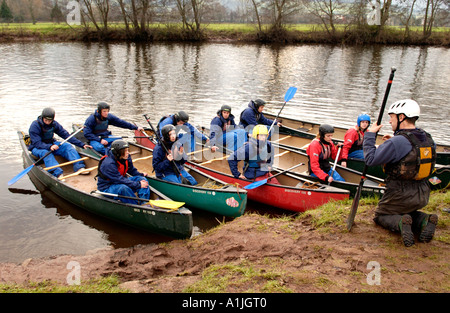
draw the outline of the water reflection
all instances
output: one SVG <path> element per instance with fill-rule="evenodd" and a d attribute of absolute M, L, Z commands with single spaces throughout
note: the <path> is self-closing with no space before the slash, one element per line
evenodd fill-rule
<path fill-rule="evenodd" d="M 230 104 L 237 119 L 250 99 L 261 98 L 267 102 L 266 111 L 276 114 L 283 105 L 284 95 L 290 86 L 298 87 L 296 95 L 285 107 L 282 115 L 317 122 L 326 122 L 337 126 L 352 127 L 361 112 L 367 112 L 376 120 L 384 94 L 392 65 L 397 68 L 388 103 L 405 98 L 414 98 L 423 107 L 419 125 L 429 131 L 438 142 L 448 143 L 446 132 L 448 128 L 450 82 L 449 49 L 436 47 L 391 47 L 379 46 L 355 47 L 316 45 L 251 45 L 217 43 L 207 44 L 60 43 L 10 43 L 0 45 L 2 60 L 0 64 L 0 137 L 3 146 L 1 163 L 3 182 L 0 194 L 4 200 L 0 207 L 0 252 L 16 250 L 20 257 L 32 254 L 27 243 L 31 242 L 42 251 L 46 250 L 44 241 L 64 232 L 66 225 L 78 225 L 73 232 L 74 244 L 87 233 L 100 245 L 115 243 L 120 239 L 111 239 L 115 231 L 83 217 L 67 224 L 53 224 L 46 232 L 41 226 L 49 219 L 44 203 L 35 199 L 41 195 L 27 194 L 8 190 L 6 182 L 22 170 L 21 153 L 16 130 L 28 131 L 28 127 L 47 105 L 56 109 L 56 119 L 69 131 L 73 122 L 81 123 L 95 110 L 97 101 L 108 101 L 111 105 L 113 114 L 142 126 L 147 126 L 142 114 L 149 114 L 155 122 L 164 115 L 183 109 L 190 113 L 192 125 L 208 125 L 222 104 Z M 65 222 L 70 220 L 69 216 L 78 216 L 78 210 L 62 213 L 69 206 L 63 201 L 54 214 L 63 214 Z M 14 188 L 36 190 L 26 176 Z M 14 234 L 14 249 L 8 244 L 7 229 Z M 29 221 L 30 215 L 34 219 L 26 229 L 18 226 L 22 220 Z M 131 135 L 127 130 L 113 129 L 116 134 Z M 387 124 L 387 112 L 382 121 Z M 40 233 L 32 232 L 36 227 Z"/>

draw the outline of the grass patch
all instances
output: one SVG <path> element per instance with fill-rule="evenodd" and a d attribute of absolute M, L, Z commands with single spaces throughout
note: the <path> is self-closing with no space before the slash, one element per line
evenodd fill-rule
<path fill-rule="evenodd" d="M 34 282 L 30 282 L 26 285 L 8 284 L 0 284 L 0 293 L 127 293 L 128 291 L 117 287 L 120 283 L 118 277 L 114 276 L 107 277 L 83 282 L 79 285 L 72 285 L 74 286 L 64 285 L 52 281 Z"/>
<path fill-rule="evenodd" d="M 185 288 L 182 292 L 193 293 L 215 293 L 238 292 L 257 292 L 280 293 L 293 292 L 284 286 L 282 277 L 287 274 L 274 270 L 260 269 L 255 267 L 248 262 L 244 261 L 236 265 L 232 264 L 216 265 L 212 265 L 203 271 L 201 280 Z"/>

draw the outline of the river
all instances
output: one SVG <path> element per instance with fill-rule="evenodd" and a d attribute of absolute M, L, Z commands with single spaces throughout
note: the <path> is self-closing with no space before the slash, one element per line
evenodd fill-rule
<path fill-rule="evenodd" d="M 377 46 L 353 47 L 318 45 L 293 45 L 281 46 L 222 43 L 195 44 L 57 43 L 0 43 L 0 136 L 2 144 L 0 203 L 0 262 L 20 262 L 28 258 L 44 257 L 60 254 L 83 254 L 89 250 L 108 247 L 126 247 L 164 241 L 168 239 L 127 228 L 86 213 L 62 200 L 49 191 L 39 192 L 27 175 L 8 189 L 7 182 L 24 168 L 16 130 L 27 131 L 32 122 L 47 105 L 56 109 L 56 120 L 70 132 L 72 122 L 82 123 L 95 109 L 98 101 L 106 101 L 111 104 L 111 113 L 142 126 L 148 126 L 142 114 L 148 114 L 154 120 L 182 109 L 190 114 L 192 124 L 209 126 L 209 122 L 223 103 L 231 105 L 236 118 L 252 99 L 261 98 L 267 102 L 265 111 L 276 114 L 282 108 L 284 95 L 290 86 L 298 87 L 296 95 L 284 108 L 282 115 L 315 122 L 326 122 L 336 126 L 352 127 L 359 113 L 367 112 L 376 121 L 392 65 L 397 68 L 387 104 L 406 98 L 414 98 L 421 106 L 422 112 L 418 125 L 429 131 L 437 142 L 448 144 L 450 79 L 450 49 L 437 47 L 391 47 Z M 204 231 L 222 221 L 221 217 L 200 214 L 193 220 L 199 231 Z M 114 134 L 133 135 L 130 131 L 113 128 Z M 382 131 L 389 132 L 388 118 L 386 113 L 382 120 L 387 124 Z M 249 209 L 260 209 L 258 205 L 250 202 Z"/>

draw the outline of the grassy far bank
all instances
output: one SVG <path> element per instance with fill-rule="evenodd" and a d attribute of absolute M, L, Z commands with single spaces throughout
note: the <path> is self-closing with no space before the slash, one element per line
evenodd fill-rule
<path fill-rule="evenodd" d="M 158 258 L 170 254 L 171 249 L 182 248 L 180 257 L 175 260 L 169 258 L 164 268 L 174 263 L 178 264 L 172 274 L 167 273 L 144 279 L 151 287 L 142 292 L 190 292 L 198 293 L 237 292 L 276 293 L 309 292 L 415 292 L 419 290 L 427 292 L 450 292 L 448 281 L 448 246 L 450 242 L 450 214 L 443 210 L 450 208 L 450 194 L 445 190 L 432 192 L 429 204 L 424 208 L 423 212 L 439 214 L 439 222 L 435 238 L 428 244 L 417 244 L 410 248 L 403 247 L 398 236 L 375 225 L 372 220 L 376 199 L 361 199 L 356 220 L 356 229 L 348 233 L 345 223 L 352 200 L 328 203 L 319 208 L 298 215 L 275 218 L 250 213 L 231 222 L 222 224 L 203 234 L 190 240 L 160 244 L 156 249 Z M 68 286 L 49 281 L 31 282 L 26 285 L 0 284 L 0 293 L 110 293 L 129 292 L 127 282 L 120 278 L 120 273 L 111 273 L 110 268 L 104 278 L 84 280 L 79 286 Z M 365 259 L 378 261 L 382 264 L 383 284 L 376 290 L 365 283 Z M 183 269 L 183 257 L 197 265 L 207 258 L 207 264 L 194 273 L 188 267 Z M 156 259 L 139 259 L 138 267 L 128 269 L 126 273 L 134 272 L 139 268 L 144 274 L 152 271 L 143 267 L 146 262 L 155 263 Z M 226 251 L 237 253 L 215 259 L 214 253 L 221 255 Z M 249 241 L 247 250 L 242 248 L 242 240 Z M 276 251 L 279 246 L 285 246 L 282 250 Z M 161 269 L 161 264 L 155 268 Z M 161 254 L 162 249 L 167 252 Z"/>
<path fill-rule="evenodd" d="M 206 24 L 202 26 L 201 37 L 193 36 L 181 29 L 181 24 L 150 24 L 148 34 L 131 37 L 126 33 L 124 23 L 109 23 L 107 32 L 98 32 L 93 25 L 88 30 L 83 26 L 69 25 L 65 23 L 58 24 L 52 23 L 11 23 L 9 24 L 0 24 L 0 41 L 40 40 L 45 41 L 109 41 L 113 40 L 144 41 L 218 41 L 216 40 L 247 42 L 274 42 L 297 43 L 345 43 L 370 44 L 374 43 L 389 44 L 418 44 L 450 46 L 450 28 L 442 27 L 433 29 L 432 35 L 424 39 L 422 35 L 422 27 L 416 26 L 411 26 L 409 36 L 405 36 L 405 28 L 396 26 L 387 26 L 381 31 L 375 26 L 368 26 L 364 29 L 349 28 L 345 25 L 337 25 L 337 32 L 332 36 L 325 31 L 321 24 L 296 24 L 286 25 L 284 31 L 273 33 L 266 24 L 260 33 L 255 24 Z"/>

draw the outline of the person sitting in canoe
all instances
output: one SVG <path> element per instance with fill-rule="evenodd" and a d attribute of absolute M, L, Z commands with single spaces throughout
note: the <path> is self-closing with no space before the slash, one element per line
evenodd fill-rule
<path fill-rule="evenodd" d="M 268 129 L 269 129 L 273 122 L 273 120 L 266 118 L 262 113 L 264 109 L 265 105 L 265 100 L 258 99 L 254 101 L 252 99 L 249 103 L 247 108 L 241 112 L 239 126 L 243 127 L 251 135 L 253 127 L 259 124 L 266 125 Z M 276 121 L 274 125 L 282 126 L 280 121 Z"/>
<path fill-rule="evenodd" d="M 28 148 L 31 153 L 38 158 L 43 157 L 49 150 L 54 151 L 44 158 L 45 167 L 51 167 L 59 164 L 54 155 L 62 156 L 69 161 L 80 160 L 80 156 L 74 147 L 67 142 L 60 145 L 60 142 L 54 139 L 54 133 L 64 139 L 68 138 L 70 135 L 55 119 L 55 110 L 52 108 L 44 108 L 41 115 L 30 125 L 29 132 L 31 143 Z M 82 174 L 89 174 L 89 172 L 82 172 L 85 168 L 85 164 L 82 160 L 73 164 L 73 170 Z M 93 148 L 89 145 L 87 145 L 74 137 L 68 140 L 71 143 L 82 148 Z M 59 166 L 54 169 L 49 171 L 56 177 L 63 177 L 63 171 Z"/>
<path fill-rule="evenodd" d="M 319 132 L 316 139 L 313 140 L 309 145 L 306 151 L 309 160 L 308 165 L 310 176 L 316 177 L 325 182 L 330 183 L 334 180 L 339 181 L 345 181 L 335 170 L 334 173 L 328 159 L 330 158 L 335 159 L 337 155 L 337 148 L 332 141 L 334 130 L 333 126 L 326 124 L 322 124 L 319 128 Z M 343 144 L 339 142 L 338 146 L 342 146 Z M 339 160 L 342 156 L 340 154 Z"/>
<path fill-rule="evenodd" d="M 246 144 L 229 156 L 228 161 L 231 173 L 236 178 L 253 180 L 257 181 L 269 178 L 272 174 L 270 172 L 274 157 L 274 152 L 271 143 L 267 140 L 268 132 L 266 125 L 258 124 L 253 129 L 252 136 Z M 238 169 L 238 163 L 240 160 L 244 160 L 243 173 L 241 174 Z M 278 179 L 274 178 L 269 181 L 272 184 L 279 184 Z"/>
<path fill-rule="evenodd" d="M 189 115 L 184 111 L 180 111 L 172 115 L 162 117 L 159 122 L 157 126 L 157 131 L 159 131 L 162 137 L 162 128 L 166 125 L 173 125 L 176 130 L 177 138 L 182 140 L 178 141 L 183 144 L 187 144 L 189 152 L 195 151 L 195 137 L 196 137 L 208 143 L 210 139 L 199 131 L 199 130 L 189 123 Z M 183 129 L 187 134 L 185 135 L 179 132 Z"/>
<path fill-rule="evenodd" d="M 110 146 L 112 142 L 120 138 L 117 136 L 111 136 L 111 131 L 108 130 L 108 126 L 111 125 L 126 129 L 143 131 L 143 127 L 139 127 L 121 119 L 110 113 L 110 105 L 104 101 L 97 104 L 97 110 L 86 119 L 85 124 L 84 135 L 87 140 L 89 140 L 89 143 L 95 150 L 105 156 L 106 151 L 105 148 Z"/>
<path fill-rule="evenodd" d="M 371 120 L 369 115 L 365 114 L 360 114 L 357 119 L 357 125 L 347 131 L 344 137 L 344 145 L 342 148 L 342 160 L 341 165 L 345 167 L 347 166 L 346 161 L 349 157 L 357 159 L 364 159 L 363 148 L 363 144 L 364 134 L 367 130 L 370 124 Z"/>
<path fill-rule="evenodd" d="M 218 148 L 216 144 L 223 147 L 226 147 L 228 150 L 235 151 L 239 148 L 245 143 L 246 139 L 246 135 L 245 131 L 237 126 L 234 120 L 234 116 L 231 112 L 231 106 L 227 105 L 222 105 L 221 109 L 217 112 L 217 116 L 213 118 L 210 124 L 210 141 L 211 149 L 214 153 Z"/>
<path fill-rule="evenodd" d="M 177 137 L 176 130 L 174 125 L 169 124 L 162 127 L 161 132 L 161 138 L 162 142 L 159 142 L 155 147 L 153 153 L 153 159 L 152 164 L 156 174 L 156 177 L 170 182 L 191 184 L 192 185 L 197 185 L 197 181 L 185 170 L 183 164 L 186 162 L 187 158 L 183 145 L 176 141 Z"/>
<path fill-rule="evenodd" d="M 119 139 L 112 142 L 111 147 L 106 149 L 106 154 L 100 161 L 98 167 L 98 176 L 97 187 L 99 191 L 119 195 L 113 198 L 125 203 L 136 204 L 142 204 L 143 201 L 125 198 L 121 198 L 120 196 L 131 197 L 136 197 L 136 192 L 138 198 L 146 199 L 150 199 L 150 190 L 148 182 L 146 178 L 147 173 L 140 173 L 134 166 L 129 151 L 129 146 L 126 141 Z M 131 175 L 131 177 L 127 177 L 127 173 Z"/>

